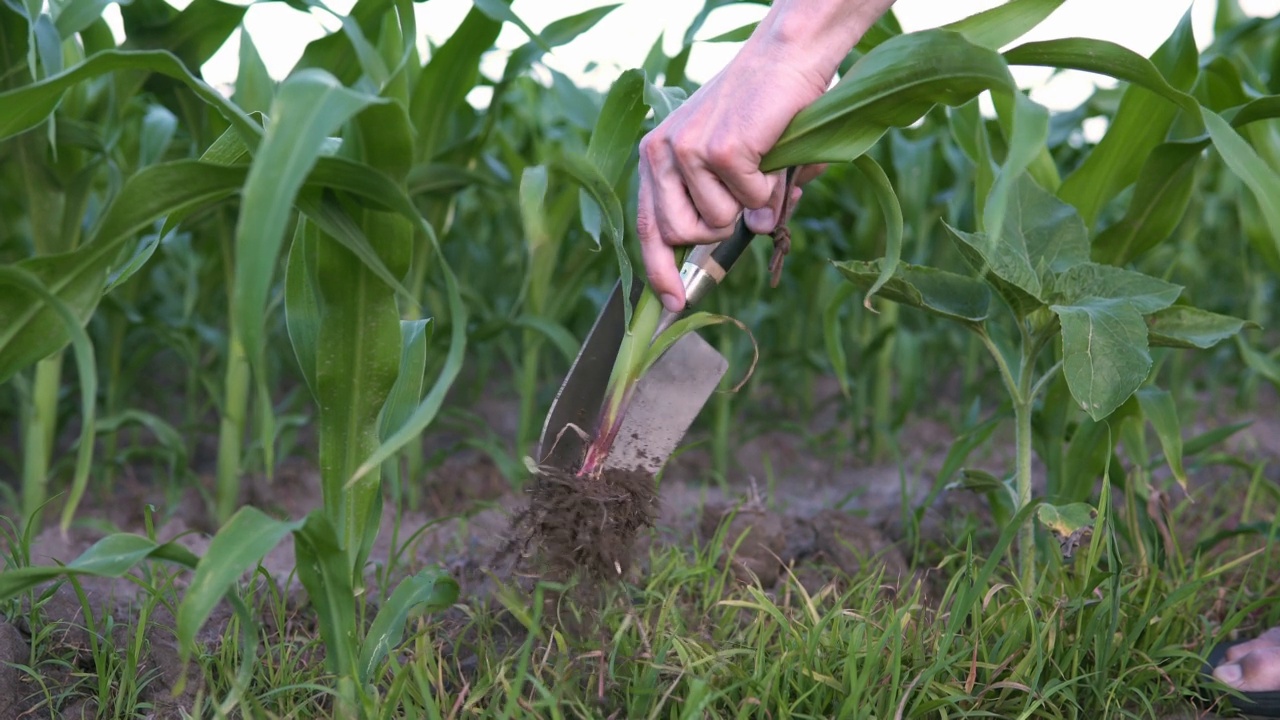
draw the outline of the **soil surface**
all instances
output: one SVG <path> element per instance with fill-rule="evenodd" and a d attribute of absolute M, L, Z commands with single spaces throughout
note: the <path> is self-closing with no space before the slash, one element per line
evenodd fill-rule
<path fill-rule="evenodd" d="M 776 429 L 747 437 L 734 451 L 730 475 L 713 484 L 710 453 L 698 447 L 676 456 L 663 471 L 657 495 L 648 476 L 621 473 L 590 486 L 546 471 L 524 488 L 521 478 L 506 478 L 492 459 L 473 449 L 455 450 L 457 437 L 440 432 L 424 439 L 426 455 L 447 450 L 447 459 L 415 482 L 416 509 L 399 511 L 392 501 L 385 505 L 381 531 L 370 556 L 370 575 L 390 566 L 392 579 L 442 564 L 459 580 L 468 603 L 487 603 L 496 580 L 504 582 L 535 567 L 554 576 L 584 571 L 593 578 L 638 577 L 647 570 L 648 549 L 720 542 L 736 577 L 769 590 L 790 572 L 808 588 L 868 568 L 883 572 L 883 584 L 903 589 L 923 582 L 926 595 L 941 592 L 947 578 L 930 577 L 912 550 L 930 543 L 947 547 L 961 541 L 960 528 L 981 524 L 988 515 L 983 498 L 963 491 L 938 491 L 938 475 L 955 435 L 950 423 L 926 418 L 912 421 L 899 436 L 900 456 L 893 462 L 868 462 L 848 451 L 847 439 L 835 436 L 835 417 L 817 416 L 804 434 Z M 106 487 L 92 481 L 75 526 L 66 536 L 50 525 L 32 540 L 30 562 L 39 565 L 70 561 L 110 531 L 145 532 L 146 509 L 151 506 L 158 540 L 177 540 L 199 555 L 208 547 L 213 528 L 207 509 L 213 479 L 208 465 L 198 487 L 171 485 L 141 470 L 125 472 Z M 36 611 L 42 623 L 58 623 L 60 656 L 71 658 L 64 677 L 45 671 L 45 683 L 71 685 L 86 666 L 89 641 L 84 605 L 65 585 L 37 609 L 26 607 L 8 622 L 0 621 L 0 718 L 14 717 L 39 703 L 31 677 L 13 667 L 30 661 Z M 171 692 L 180 681 L 172 617 L 152 617 L 139 672 L 147 678 L 142 697 L 155 704 L 157 718 L 181 717 L 199 685 L 192 677 L 180 697 Z M 289 460 L 270 482 L 262 478 L 247 480 L 244 501 L 282 517 L 299 518 L 322 505 L 318 472 L 308 460 Z M 1280 417 L 1274 392 L 1267 388 L 1257 411 L 1244 418 L 1230 407 L 1205 406 L 1202 415 L 1184 425 L 1184 438 L 1246 418 L 1255 424 L 1229 440 L 1226 450 L 1256 457 L 1280 457 Z M 98 619 L 110 614 L 125 633 L 140 611 L 138 586 L 130 581 L 84 578 L 83 590 Z M 1011 427 L 1003 427 L 964 464 L 1002 475 L 1012 460 Z M 302 604 L 296 580 L 292 540 L 288 537 L 262 561 L 262 568 Z M 485 397 L 474 409 L 497 436 L 514 436 L 514 403 Z M 231 614 L 221 606 L 199 634 L 208 647 L 220 642 Z M 62 717 L 93 717 L 97 709 L 78 701 L 61 706 Z M 908 537 L 906 513 L 916 513 L 923 544 Z M 191 574 L 172 572 L 171 582 L 181 594 Z M 513 564 L 511 548 L 521 550 Z"/>

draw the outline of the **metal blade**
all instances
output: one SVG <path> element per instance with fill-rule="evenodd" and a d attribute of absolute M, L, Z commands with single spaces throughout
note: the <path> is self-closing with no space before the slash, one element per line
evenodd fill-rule
<path fill-rule="evenodd" d="M 640 468 L 654 475 L 659 471 L 679 445 L 688 429 L 715 390 L 728 368 L 728 362 L 718 351 L 695 332 L 686 335 L 674 344 L 640 381 L 634 398 L 624 417 L 616 440 L 605 465 L 610 468 L 631 469 Z"/>
<path fill-rule="evenodd" d="M 675 449 L 727 370 L 727 360 L 696 333 L 690 333 L 672 346 L 639 383 L 633 403 L 626 414 L 606 467 L 644 468 L 656 473 Z M 614 290 L 597 319 L 550 408 L 536 449 L 538 462 L 565 470 L 571 470 L 585 454 L 585 443 L 569 425 L 574 425 L 593 436 L 607 385 L 625 330 L 620 283 Z M 637 280 L 632 289 L 632 301 L 637 301 L 644 286 Z"/>
<path fill-rule="evenodd" d="M 588 433 L 592 433 L 625 330 L 623 301 L 619 282 L 603 307 L 551 405 L 537 446 L 535 460 L 546 465 L 567 470 L 584 455 L 586 445 L 569 426 L 573 425 Z M 642 286 L 636 282 L 632 295 L 633 302 L 638 300 Z"/>

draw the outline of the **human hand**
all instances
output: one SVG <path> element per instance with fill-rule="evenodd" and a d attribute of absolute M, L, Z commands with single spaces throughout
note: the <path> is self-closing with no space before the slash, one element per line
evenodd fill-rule
<path fill-rule="evenodd" d="M 767 47 L 745 50 L 640 142 L 640 182 L 637 229 L 650 285 L 668 310 L 679 311 L 685 304 L 684 291 L 676 264 L 674 246 L 719 241 L 731 235 L 738 218 L 745 209 L 747 226 L 756 234 L 770 234 L 779 223 L 786 171 L 763 174 L 759 168 L 762 157 L 772 148 L 793 117 L 825 91 L 828 81 L 795 66 Z M 801 186 L 819 174 L 825 166 L 798 168 L 787 207 L 790 215 L 801 195 Z"/>
<path fill-rule="evenodd" d="M 640 179 L 637 230 L 650 286 L 670 312 L 682 310 L 686 300 L 675 261 L 674 246 L 719 241 L 731 235 L 739 215 L 746 211 L 745 222 L 754 233 L 771 233 L 779 223 L 785 172 L 761 173 L 761 159 L 775 144 L 795 115 L 825 92 L 840 61 L 894 0 L 774 0 L 768 13 L 733 61 L 640 141 Z M 789 214 L 800 197 L 799 187 L 820 173 L 823 166 L 798 168 L 788 208 Z"/>

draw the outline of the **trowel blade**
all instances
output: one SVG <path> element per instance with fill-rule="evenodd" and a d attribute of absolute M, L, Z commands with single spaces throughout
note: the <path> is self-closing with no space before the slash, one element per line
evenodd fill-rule
<path fill-rule="evenodd" d="M 655 474 L 666 463 L 727 370 L 727 360 L 696 333 L 690 333 L 673 345 L 638 384 L 634 399 L 626 414 L 605 467 L 642 470 Z M 617 285 L 584 342 L 549 411 L 536 450 L 537 462 L 566 471 L 574 469 L 585 453 L 586 443 L 570 424 L 593 437 L 608 381 L 625 331 L 621 284 Z M 632 287 L 631 301 L 637 301 L 643 286 L 638 280 Z"/>
<path fill-rule="evenodd" d="M 694 332 L 686 335 L 671 347 L 638 384 L 635 397 L 624 418 L 613 447 L 605 464 L 607 468 L 640 469 L 655 475 L 671 456 L 727 371 L 728 361 L 713 347 Z"/>

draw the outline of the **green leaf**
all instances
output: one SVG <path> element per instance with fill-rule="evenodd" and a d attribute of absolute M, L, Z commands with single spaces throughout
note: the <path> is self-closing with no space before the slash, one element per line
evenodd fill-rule
<path fill-rule="evenodd" d="M 427 343 L 431 319 L 401 321 L 401 353 L 397 377 L 382 411 L 379 426 L 379 438 L 386 438 L 402 427 L 422 399 L 428 354 Z"/>
<path fill-rule="evenodd" d="M 603 212 L 601 229 L 605 239 L 613 243 L 620 272 L 620 279 L 624 287 L 628 287 L 632 284 L 633 275 L 631 263 L 624 242 L 622 205 L 610 182 L 599 171 L 594 164 L 572 153 L 566 153 L 554 162 L 554 167 L 570 174 L 582 187 Z M 628 295 L 624 294 L 624 317 L 626 324 L 630 326 L 632 310 L 632 304 Z"/>
<path fill-rule="evenodd" d="M 1003 231 L 998 242 L 986 233 L 965 233 L 943 223 L 966 261 L 987 279 L 1020 318 L 1043 305 L 1052 276 L 1087 260 L 1089 248 L 1086 229 L 1075 210 L 1038 186 L 1029 176 L 1024 175 L 1015 187 L 1003 220 Z"/>
<path fill-rule="evenodd" d="M 1257 200 L 1278 253 L 1280 253 L 1280 174 L 1266 164 L 1241 136 L 1220 116 L 1205 108 L 1202 112 L 1203 119 L 1215 147 L 1228 167 L 1249 187 Z"/>
<path fill-rule="evenodd" d="M 1053 305 L 1049 307 L 1061 320 L 1063 343 L 1063 370 L 1073 397 L 1092 419 L 1099 421 L 1108 416 L 1131 396 L 1146 379 L 1152 363 L 1148 350 L 1147 331 L 1141 314 L 1130 302 L 1122 300 L 1090 299 L 1071 305 Z"/>
<path fill-rule="evenodd" d="M 646 81 L 642 70 L 634 69 L 625 72 L 614 82 L 606 98 L 588 145 L 586 153 L 587 160 L 595 166 L 603 180 L 612 186 L 620 181 L 624 167 L 635 149 L 644 119 L 649 110 L 644 98 Z M 601 219 L 600 207 L 592 201 L 588 192 L 584 189 L 578 192 L 583 225 L 598 246 L 600 242 Z"/>
<path fill-rule="evenodd" d="M 1194 113 L 1199 110 L 1198 102 L 1184 92 L 1193 85 L 1198 69 L 1196 63 L 1197 53 L 1188 12 L 1173 34 L 1149 61 L 1120 46 L 1102 41 L 1076 38 L 1027 44 L 1009 51 L 1005 57 L 1011 65 L 1041 65 L 1100 73 L 1133 83 L 1124 93 L 1118 110 L 1101 142 L 1065 180 L 1058 190 L 1059 197 L 1077 207 L 1088 226 L 1092 227 L 1108 202 L 1138 177 L 1146 157 L 1165 137 L 1179 109 Z"/>
<path fill-rule="evenodd" d="M 325 514 L 314 510 L 294 531 L 294 545 L 297 558 L 297 574 L 315 611 L 325 649 L 325 667 L 339 679 L 352 678 L 358 656 L 357 616 L 355 608 L 351 569 L 336 529 Z"/>
<path fill-rule="evenodd" d="M 1010 0 L 997 6 L 943 26 L 943 29 L 955 31 L 965 36 L 973 44 L 993 50 L 997 50 L 1021 37 L 1036 27 L 1061 5 L 1065 0 Z"/>
<path fill-rule="evenodd" d="M 998 243 L 1006 230 L 1005 217 L 1012 202 L 1018 202 L 1019 198 L 1012 197 L 1016 191 L 1022 199 L 1036 188 L 1029 175 L 1022 174 L 1036 159 L 1045 145 L 1048 131 L 1048 111 L 1019 92 L 1012 92 L 1012 108 L 1002 92 L 995 94 L 997 111 L 1002 118 L 1009 118 L 1002 124 L 1008 137 L 1006 159 L 986 199 L 986 204 L 983 210 L 983 222 L 991 243 Z M 1019 224 L 1026 222 L 1019 217 Z"/>
<path fill-rule="evenodd" d="M 287 332 L 305 382 L 314 400 L 319 400 L 317 380 L 317 353 L 320 319 L 319 302 L 316 287 L 318 283 L 316 264 L 316 248 L 319 238 L 315 225 L 305 218 L 299 218 L 286 262 L 285 291 L 285 315 Z"/>
<path fill-rule="evenodd" d="M 795 165 L 822 162 L 849 162 L 869 149 L 889 127 L 910 125 L 939 103 L 952 106 L 961 105 L 985 90 L 994 89 L 1016 92 L 1016 86 L 1001 55 L 968 42 L 961 34 L 942 30 L 932 30 L 892 37 L 859 59 L 838 84 L 796 116 L 761 163 L 761 170 L 771 171 Z"/>
<path fill-rule="evenodd" d="M 1169 307 L 1174 303 L 1182 291 L 1182 287 L 1135 271 L 1090 262 L 1073 266 L 1053 278 L 1051 296 L 1054 303 L 1069 305 L 1088 299 L 1126 300 L 1143 315 L 1154 313 Z"/>
<path fill-rule="evenodd" d="M 178 122 L 177 117 L 165 107 L 158 105 L 149 106 L 143 119 L 139 140 L 138 167 L 155 164 L 163 160 L 176 131 Z"/>
<path fill-rule="evenodd" d="M 1091 534 L 1098 512 L 1087 503 L 1077 502 L 1063 505 L 1043 504 L 1037 508 L 1037 520 L 1055 535 L 1060 545 L 1063 557 L 1071 557 L 1085 535 Z"/>
<path fill-rule="evenodd" d="M 744 42 L 749 39 L 758 25 L 758 22 L 751 22 L 741 26 L 712 37 L 704 39 L 700 42 L 713 43 L 737 43 Z"/>
<path fill-rule="evenodd" d="M 255 364 L 262 358 L 264 347 L 263 335 L 267 296 L 294 201 L 328 136 L 361 109 L 380 100 L 343 87 L 327 72 L 307 69 L 294 75 L 283 83 L 272 105 L 271 123 L 247 175 L 236 232 L 234 277 L 232 289 L 232 330 L 241 338 L 250 361 Z"/>
<path fill-rule="evenodd" d="M 249 33 L 242 28 L 240 35 L 239 61 L 235 82 L 234 101 L 247 112 L 257 112 L 266 113 L 269 109 L 275 92 L 276 82 L 270 75 Z"/>
<path fill-rule="evenodd" d="M 1172 396 L 1168 391 L 1152 387 L 1147 387 L 1138 391 L 1137 396 L 1142 412 L 1155 431 L 1170 469 L 1183 491 L 1187 490 L 1188 481 L 1183 464 L 1183 444 L 1177 408 Z"/>
<path fill-rule="evenodd" d="M 604 180 L 612 185 L 617 183 L 628 160 L 635 150 L 636 143 L 640 135 L 643 121 L 649 109 L 644 99 L 645 78 L 643 70 L 633 69 L 622 73 L 610 88 L 589 141 L 586 153 L 587 159 L 594 164 Z"/>
<path fill-rule="evenodd" d="M 320 314 L 316 342 L 316 382 L 319 408 L 319 438 L 321 481 L 326 515 L 341 533 L 340 545 L 351 554 L 352 569 L 358 570 L 360 550 L 379 485 L 377 472 L 365 476 L 358 484 L 349 482 L 360 463 L 380 446 L 379 417 L 399 373 L 401 340 L 400 317 L 394 292 L 340 245 L 322 234 L 316 245 L 316 291 Z M 406 264 L 411 245 L 402 234 L 404 220 L 366 211 L 365 226 L 376 251 L 393 266 Z"/>
<path fill-rule="evenodd" d="M 981 281 L 933 268 L 901 263 L 889 281 L 883 285 L 879 295 L 889 300 L 951 319 L 970 324 L 980 323 L 988 317 L 991 291 Z M 868 288 L 880 280 L 883 262 L 846 261 L 834 263 L 838 270 L 849 280 L 859 287 Z"/>
<path fill-rule="evenodd" d="M 1120 265 L 1130 262 L 1169 237 L 1182 219 L 1190 200 L 1195 178 L 1195 168 L 1205 146 L 1202 141 L 1163 143 L 1148 156 L 1138 177 L 1133 195 L 1123 218 L 1100 233 L 1093 240 L 1093 255 L 1099 262 Z"/>
<path fill-rule="evenodd" d="M 512 322 L 514 326 L 535 331 L 550 341 L 565 359 L 571 364 L 577 356 L 579 345 L 578 341 L 575 337 L 565 326 L 545 317 L 528 314 L 516 317 Z"/>
<path fill-rule="evenodd" d="M 131 46 L 170 51 L 188 68 L 199 69 L 223 46 L 234 31 L 240 27 L 248 7 L 215 0 L 192 0 L 179 13 L 161 3 L 145 3 L 136 0 L 128 3 L 119 3 L 125 26 L 125 33 Z M 158 7 L 165 8 L 163 13 L 148 12 Z M 134 12 L 140 10 L 150 17 L 140 17 Z"/>
<path fill-rule="evenodd" d="M 117 0 L 71 0 L 61 6 L 57 13 L 55 24 L 59 34 L 64 40 L 85 29 L 102 16 L 104 9 Z"/>
<path fill-rule="evenodd" d="M 901 255 L 903 235 L 903 221 L 902 210 L 893 187 L 883 169 L 874 159 L 867 155 L 863 155 L 854 160 L 854 165 L 868 182 L 880 205 L 886 223 L 885 257 L 880 267 L 880 275 L 867 291 L 864 300 L 864 306 L 871 310 L 871 298 L 891 279 L 898 267 Z"/>
<path fill-rule="evenodd" d="M 31 566 L 5 570 L 0 576 L 0 600 L 10 600 L 47 582 L 66 576 L 87 576 L 109 578 L 120 578 L 140 564 L 151 559 L 169 561 L 188 568 L 195 568 L 199 559 L 186 548 L 176 542 L 158 543 L 148 538 L 134 534 L 116 533 L 107 536 L 96 542 L 75 559 L 65 565 Z"/>
<path fill-rule="evenodd" d="M 189 87 L 195 94 L 220 113 L 241 135 L 247 143 L 254 143 L 262 131 L 241 109 L 188 72 L 178 59 L 168 52 L 158 51 L 113 51 L 100 53 L 54 76 L 0 94 L 0 140 L 6 139 L 39 125 L 58 105 L 66 91 L 83 81 L 125 70 L 140 70 L 158 73 L 177 79 Z"/>
<path fill-rule="evenodd" d="M 422 70 L 412 91 L 409 112 L 418 137 L 414 159 L 421 162 L 434 160 L 443 147 L 451 126 L 449 119 L 465 102 L 466 95 L 474 87 L 479 76 L 479 63 L 481 56 L 491 48 L 501 29 L 502 23 L 493 20 L 477 8 L 472 8 L 460 25 L 432 55 L 430 60 Z"/>
<path fill-rule="evenodd" d="M 510 0 L 473 0 L 475 7 L 496 21 L 510 22 L 520 28 L 529 38 L 546 52 L 552 51 L 550 45 L 510 9 Z"/>
<path fill-rule="evenodd" d="M 62 512 L 61 530 L 67 532 L 79 503 L 87 487 L 94 446 L 96 397 L 98 376 L 96 371 L 94 348 L 82 325 L 82 319 L 45 286 L 37 276 L 19 266 L 0 266 L 0 285 L 14 286 L 37 297 L 41 305 L 45 305 L 56 314 L 73 347 L 80 387 L 81 402 L 80 433 L 71 491 Z"/>
<path fill-rule="evenodd" d="M 214 608 L 243 574 L 257 567 L 265 555 L 277 546 L 286 535 L 302 526 L 302 521 L 283 521 L 274 519 L 252 507 L 246 506 L 239 509 L 213 537 L 204 557 L 196 567 L 196 572 L 178 609 L 176 621 L 176 634 L 184 660 L 195 648 L 195 637 Z"/>
<path fill-rule="evenodd" d="M 599 22 L 616 9 L 621 6 L 621 3 L 594 7 L 577 14 L 552 21 L 545 26 L 541 35 L 546 44 L 552 47 L 562 46 L 574 40 L 583 33 L 595 27 Z"/>
<path fill-rule="evenodd" d="M 361 682 L 371 682 L 379 665 L 391 650 L 402 642 L 405 626 L 410 612 L 423 605 L 423 611 L 433 612 L 445 609 L 456 602 L 459 592 L 458 583 L 445 572 L 438 569 L 428 569 L 406 579 L 400 583 L 387 601 L 380 607 L 368 632 L 361 650 L 358 668 Z"/>
<path fill-rule="evenodd" d="M 1237 345 L 1243 358 L 1250 369 L 1261 375 L 1280 389 L 1280 361 L 1256 349 L 1242 338 L 1237 337 Z"/>
<path fill-rule="evenodd" d="M 1226 339 L 1236 336 L 1246 327 L 1257 327 L 1254 323 L 1184 305 L 1176 305 L 1147 316 L 1148 333 L 1150 345 L 1195 349 L 1207 349 Z"/>
<path fill-rule="evenodd" d="M 466 312 L 454 273 L 441 255 L 437 238 L 433 228 L 418 215 L 414 215 L 417 233 L 427 238 L 428 245 L 437 261 L 444 284 L 450 331 L 449 348 L 435 383 L 402 427 L 389 437 L 384 439 L 371 456 L 362 463 L 348 483 L 357 482 L 366 474 L 379 466 L 406 444 L 416 439 L 427 425 L 435 418 L 462 366 L 466 347 L 467 331 Z"/>

